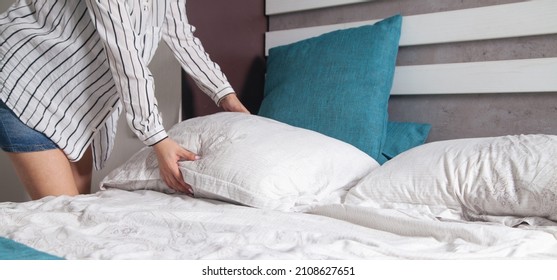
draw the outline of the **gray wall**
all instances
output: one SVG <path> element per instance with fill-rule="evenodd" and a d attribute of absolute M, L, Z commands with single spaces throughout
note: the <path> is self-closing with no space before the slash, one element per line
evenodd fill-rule
<path fill-rule="evenodd" d="M 210 55 L 212 60 L 219 64 L 232 86 L 247 109 L 254 113 L 258 111 L 263 95 L 265 71 L 264 35 L 267 30 L 267 19 L 264 13 L 265 9 L 265 0 L 244 0 L 240 1 L 220 0 L 199 0 L 197 1 L 188 1 L 188 20 L 197 28 L 196 35 L 203 43 L 205 49 Z M 196 87 L 192 79 L 184 74 L 183 97 L 185 118 L 210 114 L 221 111 L 209 97 Z"/>
<path fill-rule="evenodd" d="M 472 137 L 535 133 L 557 134 L 557 98 L 557 94 L 538 93 L 518 94 L 501 93 L 488 95 L 396 96 L 391 97 L 389 108 L 390 120 L 424 122 L 432 124 L 432 129 L 428 141 Z M 448 0 L 383 0 L 332 8 L 327 8 L 284 15 L 271 16 L 269 20 L 269 30 L 275 30 L 383 18 L 394 14 L 411 15 L 478 7 L 499 4 L 523 2 L 519 0 L 470 0 L 466 1 Z M 405 65 L 445 63 L 548 57 L 557 57 L 557 35 L 497 40 L 491 40 L 452 44 L 441 44 L 425 46 L 401 48 L 397 64 Z"/>
<path fill-rule="evenodd" d="M 157 53 L 150 66 L 156 81 L 156 92 L 160 107 L 163 113 L 165 127 L 168 128 L 179 121 L 181 86 L 180 66 L 176 61 L 170 51 L 164 43 L 161 43 Z M 112 170 L 128 159 L 131 155 L 144 146 L 132 133 L 125 122 L 124 118 L 121 117 L 114 151 L 105 168 L 99 171 L 95 171 L 93 175 L 93 192 L 97 191 L 99 182 Z M 17 202 L 29 200 L 23 187 L 15 174 L 8 158 L 4 152 L 0 152 L 0 202 L 5 201 L 12 201 Z M 12 1 L 6 1 L 4 0 L 0 2 L 0 11 L 3 12 L 11 5 Z"/>

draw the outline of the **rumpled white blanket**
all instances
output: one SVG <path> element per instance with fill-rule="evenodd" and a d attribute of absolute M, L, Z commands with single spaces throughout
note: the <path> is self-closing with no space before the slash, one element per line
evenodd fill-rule
<path fill-rule="evenodd" d="M 455 220 L 441 220 L 430 215 L 386 209 L 379 209 L 335 203 L 316 207 L 307 213 L 290 213 L 264 210 L 178 195 L 169 195 L 151 191 L 139 191 L 131 192 L 115 189 L 111 189 L 93 194 L 74 197 L 48 197 L 41 200 L 22 203 L 0 203 L 0 236 L 9 238 L 48 253 L 69 259 L 279 259 L 456 259 L 557 258 L 557 227 L 553 224 L 511 227 L 498 223 L 478 223 Z"/>

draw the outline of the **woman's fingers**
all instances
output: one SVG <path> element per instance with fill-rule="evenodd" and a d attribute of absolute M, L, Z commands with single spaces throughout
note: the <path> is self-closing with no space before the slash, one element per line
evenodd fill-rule
<path fill-rule="evenodd" d="M 177 191 L 185 193 L 189 195 L 193 195 L 192 187 L 185 183 L 180 169 L 178 163 L 180 161 L 191 161 L 198 158 L 196 154 L 183 148 L 169 137 L 154 146 L 155 151 L 157 155 L 161 177 L 166 184 L 171 188 Z"/>
<path fill-rule="evenodd" d="M 174 189 L 181 192 L 191 195 L 193 195 L 193 191 L 191 187 L 184 181 L 181 170 L 180 169 L 177 161 L 175 162 L 169 162 L 169 166 L 167 174 L 167 181 L 166 183 Z"/>
<path fill-rule="evenodd" d="M 199 159 L 199 157 L 194 153 L 186 149 L 182 148 L 178 151 L 179 162 L 180 161 L 193 161 Z"/>

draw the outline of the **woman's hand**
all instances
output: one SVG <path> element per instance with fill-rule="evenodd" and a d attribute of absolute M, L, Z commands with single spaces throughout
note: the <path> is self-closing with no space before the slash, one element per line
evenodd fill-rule
<path fill-rule="evenodd" d="M 173 140 L 169 138 L 166 138 L 153 146 L 156 153 L 159 166 L 160 175 L 164 182 L 171 188 L 177 191 L 185 193 L 189 195 L 193 195 L 193 188 L 184 182 L 181 172 L 178 166 L 178 161 L 193 161 L 200 158 L 197 155 L 185 149 Z"/>
<path fill-rule="evenodd" d="M 227 95 L 219 102 L 219 106 L 225 110 L 225 111 L 232 112 L 238 112 L 250 114 L 250 113 L 240 101 L 235 93 L 232 93 Z"/>

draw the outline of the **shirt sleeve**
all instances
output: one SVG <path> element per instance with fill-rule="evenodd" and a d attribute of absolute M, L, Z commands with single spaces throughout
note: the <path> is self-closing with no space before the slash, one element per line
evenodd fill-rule
<path fill-rule="evenodd" d="M 130 16 L 125 5 L 125 1 L 115 0 L 86 0 L 90 15 L 106 51 L 110 68 L 124 107 L 127 121 L 133 132 L 147 145 L 153 145 L 167 137 L 162 121 L 155 96 L 155 87 L 153 77 L 140 53 L 139 41 L 135 34 Z"/>
<path fill-rule="evenodd" d="M 218 64 L 212 61 L 202 45 L 199 39 L 194 36 L 195 27 L 189 24 L 186 13 L 186 1 L 180 0 L 167 0 L 170 4 L 167 8 L 164 23 L 162 27 L 163 39 L 172 51 L 186 73 L 193 78 L 199 88 L 213 100 L 218 105 L 223 97 L 234 92 L 234 90 L 221 70 Z"/>

